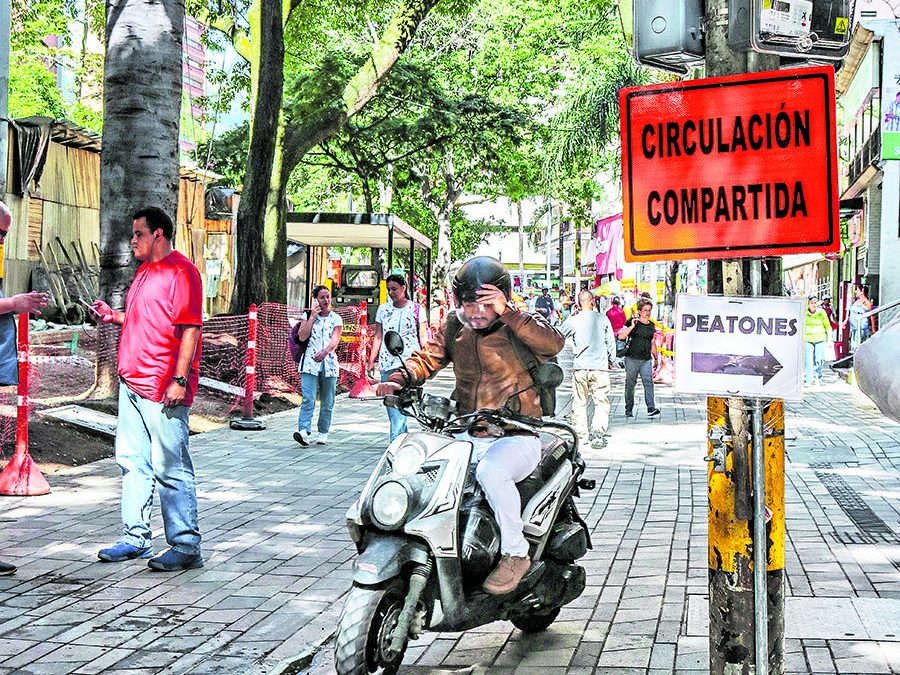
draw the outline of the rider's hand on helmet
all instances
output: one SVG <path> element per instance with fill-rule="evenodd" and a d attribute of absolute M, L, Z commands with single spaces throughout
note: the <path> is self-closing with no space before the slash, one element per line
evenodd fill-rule
<path fill-rule="evenodd" d="M 495 285 L 484 283 L 480 289 L 476 291 L 479 303 L 490 306 L 499 314 L 503 314 L 508 309 L 508 301 L 504 293 Z"/>
<path fill-rule="evenodd" d="M 403 385 L 393 382 L 388 381 L 388 382 L 379 383 L 376 388 L 376 395 L 381 397 L 395 394 L 403 388 Z"/>

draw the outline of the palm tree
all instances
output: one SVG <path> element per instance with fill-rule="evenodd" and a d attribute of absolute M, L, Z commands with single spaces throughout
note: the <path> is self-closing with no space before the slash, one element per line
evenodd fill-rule
<path fill-rule="evenodd" d="M 182 41 L 184 17 L 184 0 L 106 0 L 106 49 L 104 71 L 104 120 L 101 162 L 100 237 L 101 295 L 115 311 L 123 310 L 127 291 L 136 270 L 130 246 L 133 213 L 141 207 L 158 206 L 176 219 L 179 185 L 179 137 L 182 81 Z M 107 358 L 101 363 L 98 358 L 98 394 L 107 395 L 116 387 L 114 360 Z M 98 354 L 113 355 L 116 351 L 100 344 Z"/>

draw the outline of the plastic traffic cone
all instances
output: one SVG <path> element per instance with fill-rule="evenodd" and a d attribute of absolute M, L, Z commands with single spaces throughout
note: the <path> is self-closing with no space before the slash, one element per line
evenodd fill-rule
<path fill-rule="evenodd" d="M 0 494 L 16 496 L 33 496 L 46 494 L 50 492 L 50 486 L 37 467 L 30 454 L 15 452 L 0 475 Z"/>

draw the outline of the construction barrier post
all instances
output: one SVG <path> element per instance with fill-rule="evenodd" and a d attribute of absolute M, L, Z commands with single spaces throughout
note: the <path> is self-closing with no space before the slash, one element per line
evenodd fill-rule
<path fill-rule="evenodd" d="M 368 360 L 368 347 L 367 314 L 368 309 L 366 301 L 361 301 L 359 318 L 358 322 L 359 340 L 359 359 L 361 366 L 361 377 L 367 377 L 366 369 Z"/>
<path fill-rule="evenodd" d="M 360 305 L 359 313 L 357 321 L 357 330 L 358 334 L 357 347 L 357 359 L 359 363 L 359 376 L 355 378 L 348 396 L 351 398 L 360 398 L 374 395 L 370 385 L 367 371 L 368 355 L 367 306 L 367 301 L 362 301 Z"/>
<path fill-rule="evenodd" d="M 11 459 L 0 474 L 0 495 L 33 496 L 50 493 L 50 486 L 39 470 L 28 452 L 29 364 L 29 314 L 20 314 L 18 320 L 17 351 L 19 376 L 17 406 L 16 435 L 16 449 Z"/>
<path fill-rule="evenodd" d="M 265 424 L 253 418 L 254 412 L 253 408 L 256 385 L 257 350 L 258 320 L 257 306 L 252 303 L 248 315 L 248 339 L 245 372 L 244 395 L 242 406 L 242 418 L 230 421 L 230 428 L 245 431 L 256 431 L 266 429 Z"/>

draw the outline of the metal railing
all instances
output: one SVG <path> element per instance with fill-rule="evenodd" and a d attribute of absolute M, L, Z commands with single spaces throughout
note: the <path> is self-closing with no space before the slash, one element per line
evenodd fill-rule
<path fill-rule="evenodd" d="M 874 129 L 872 133 L 859 151 L 848 164 L 847 171 L 849 185 L 853 185 L 858 178 L 872 165 L 881 160 L 881 137 L 880 126 Z"/>

